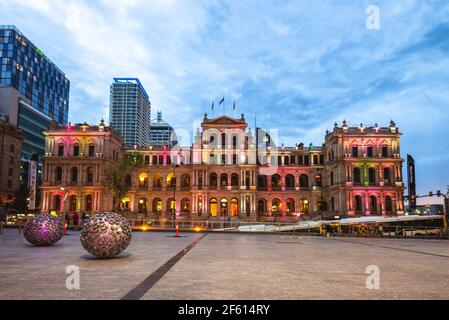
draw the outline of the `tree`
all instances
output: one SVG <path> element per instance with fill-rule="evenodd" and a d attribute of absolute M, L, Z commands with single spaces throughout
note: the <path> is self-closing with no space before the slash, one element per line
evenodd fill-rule
<path fill-rule="evenodd" d="M 127 179 L 129 172 L 133 169 L 142 166 L 143 162 L 143 156 L 138 153 L 134 152 L 132 153 L 128 153 L 123 156 L 118 165 L 114 167 L 109 169 L 106 173 L 105 180 L 106 185 L 111 192 L 113 196 L 114 200 L 113 205 L 113 211 L 118 210 L 120 205 L 120 201 L 131 189 L 131 183 Z"/>

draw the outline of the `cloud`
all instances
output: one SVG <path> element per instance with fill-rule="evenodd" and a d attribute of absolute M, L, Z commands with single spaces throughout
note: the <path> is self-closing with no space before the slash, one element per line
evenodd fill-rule
<path fill-rule="evenodd" d="M 443 186 L 449 177 L 444 165 L 448 148 L 448 119 L 449 65 L 448 54 L 449 4 L 445 1 L 377 1 L 381 17 L 381 29 L 377 31 L 365 29 L 366 7 L 371 1 L 324 2 L 310 1 L 192 1 L 185 0 L 145 1 L 141 0 L 51 1 L 0 0 L 0 19 L 6 23 L 15 24 L 59 66 L 65 71 L 71 82 L 70 117 L 72 122 L 97 122 L 101 117 L 108 118 L 109 86 L 114 76 L 139 77 L 150 95 L 154 112 L 161 109 L 167 121 L 177 127 L 191 129 L 193 123 L 201 119 L 204 112 L 210 112 L 211 101 L 226 97 L 227 113 L 232 114 L 230 106 L 236 100 L 238 115 L 243 111 L 252 126 L 257 113 L 257 124 L 269 128 L 279 128 L 280 141 L 290 146 L 298 142 L 322 144 L 325 131 L 345 118 L 353 124 L 376 122 L 385 126 L 393 117 L 403 132 L 403 153 L 411 152 L 422 165 L 418 171 L 420 181 L 432 180 L 432 185 Z"/>

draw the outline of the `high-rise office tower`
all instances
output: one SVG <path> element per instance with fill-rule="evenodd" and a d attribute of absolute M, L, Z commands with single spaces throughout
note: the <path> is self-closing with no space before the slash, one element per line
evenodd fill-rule
<path fill-rule="evenodd" d="M 68 124 L 68 117 L 70 82 L 65 75 L 46 55 L 14 26 L 0 25 L 0 116 L 6 119 L 12 124 L 23 130 L 23 142 L 21 150 L 20 177 L 20 190 L 23 197 L 28 191 L 29 208 L 33 209 L 39 198 L 38 187 L 41 179 L 42 161 L 45 151 L 45 140 L 43 131 L 48 129 L 50 122 L 53 121 L 60 125 Z"/>
<path fill-rule="evenodd" d="M 63 125 L 67 124 L 68 120 L 69 97 L 70 83 L 63 72 L 36 46 L 19 31 L 15 26 L 0 25 L 0 84 L 13 87 L 23 96 L 29 100 L 31 107 L 37 110 L 50 118 L 58 124 Z"/>
<path fill-rule="evenodd" d="M 111 86 L 110 97 L 110 122 L 113 128 L 121 133 L 124 145 L 127 147 L 147 147 L 149 144 L 149 137 L 151 117 L 151 104 L 148 95 L 138 78 L 114 78 Z"/>

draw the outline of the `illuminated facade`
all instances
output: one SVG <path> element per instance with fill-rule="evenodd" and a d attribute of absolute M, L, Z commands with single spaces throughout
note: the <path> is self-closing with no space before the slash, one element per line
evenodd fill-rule
<path fill-rule="evenodd" d="M 110 207 L 111 197 L 109 190 L 103 184 L 105 172 L 120 159 L 122 152 L 122 143 L 121 136 L 108 127 L 102 122 L 96 126 L 81 125 L 77 126 L 52 126 L 48 131 L 44 132 L 46 138 L 43 177 L 43 183 L 41 187 L 41 211 L 46 212 L 53 210 L 61 212 L 66 208 L 67 212 L 94 212 L 103 211 Z M 65 202 L 66 191 L 68 194 Z"/>
<path fill-rule="evenodd" d="M 332 132 L 327 132 L 324 145 L 318 146 L 299 144 L 293 147 L 275 146 L 270 136 L 262 130 L 251 131 L 243 115 L 238 120 L 226 116 L 210 119 L 206 115 L 190 147 L 151 147 L 143 149 L 129 149 L 119 150 L 118 144 L 103 136 L 97 137 L 104 140 L 103 147 L 110 143 L 119 155 L 123 152 L 137 152 L 142 154 L 144 162 L 140 168 L 130 171 L 127 178 L 132 187 L 128 195 L 121 200 L 122 210 L 144 215 L 153 218 L 172 218 L 175 213 L 181 219 L 230 219 L 254 220 L 275 219 L 284 220 L 320 216 L 399 215 L 403 213 L 402 161 L 399 148 L 400 134 L 393 121 L 389 127 L 349 127 L 345 121 L 341 127 L 336 124 Z M 52 198 L 59 193 L 55 179 L 55 169 L 65 163 L 63 177 L 70 177 L 70 167 L 82 159 L 64 155 L 46 157 L 44 190 L 48 193 L 43 203 L 43 210 L 57 209 Z M 70 208 L 79 211 L 90 211 L 94 212 L 111 210 L 113 201 L 99 179 L 96 185 L 87 186 L 84 180 L 77 182 L 77 188 L 88 191 L 78 191 L 79 197 L 100 190 L 104 198 L 95 206 L 86 206 L 86 201 Z M 63 143 L 68 130 L 60 128 L 47 134 L 49 152 L 55 152 L 57 143 Z M 78 128 L 71 131 L 69 145 L 84 133 Z M 79 172 L 84 172 L 92 163 L 79 168 Z M 97 170 L 104 171 L 100 162 Z M 107 163 L 114 162 L 113 158 L 108 158 Z"/>

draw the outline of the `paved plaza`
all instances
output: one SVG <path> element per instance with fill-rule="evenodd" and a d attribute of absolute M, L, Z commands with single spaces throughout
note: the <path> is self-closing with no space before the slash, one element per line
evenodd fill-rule
<path fill-rule="evenodd" d="M 68 234 L 54 247 L 32 247 L 16 229 L 8 229 L 0 237 L 0 299 L 120 299 L 124 298 L 159 299 L 449 299 L 449 240 L 423 240 L 328 238 L 302 236 L 247 234 L 215 234 L 187 233 L 175 239 L 172 234 L 160 232 L 134 233 L 132 243 L 117 259 L 99 260 L 86 253 L 81 246 L 78 233 Z M 70 290 L 66 289 L 66 268 L 72 264 L 80 269 L 80 290 Z M 380 273 L 380 289 L 366 289 L 366 268 L 371 265 L 378 266 Z"/>

